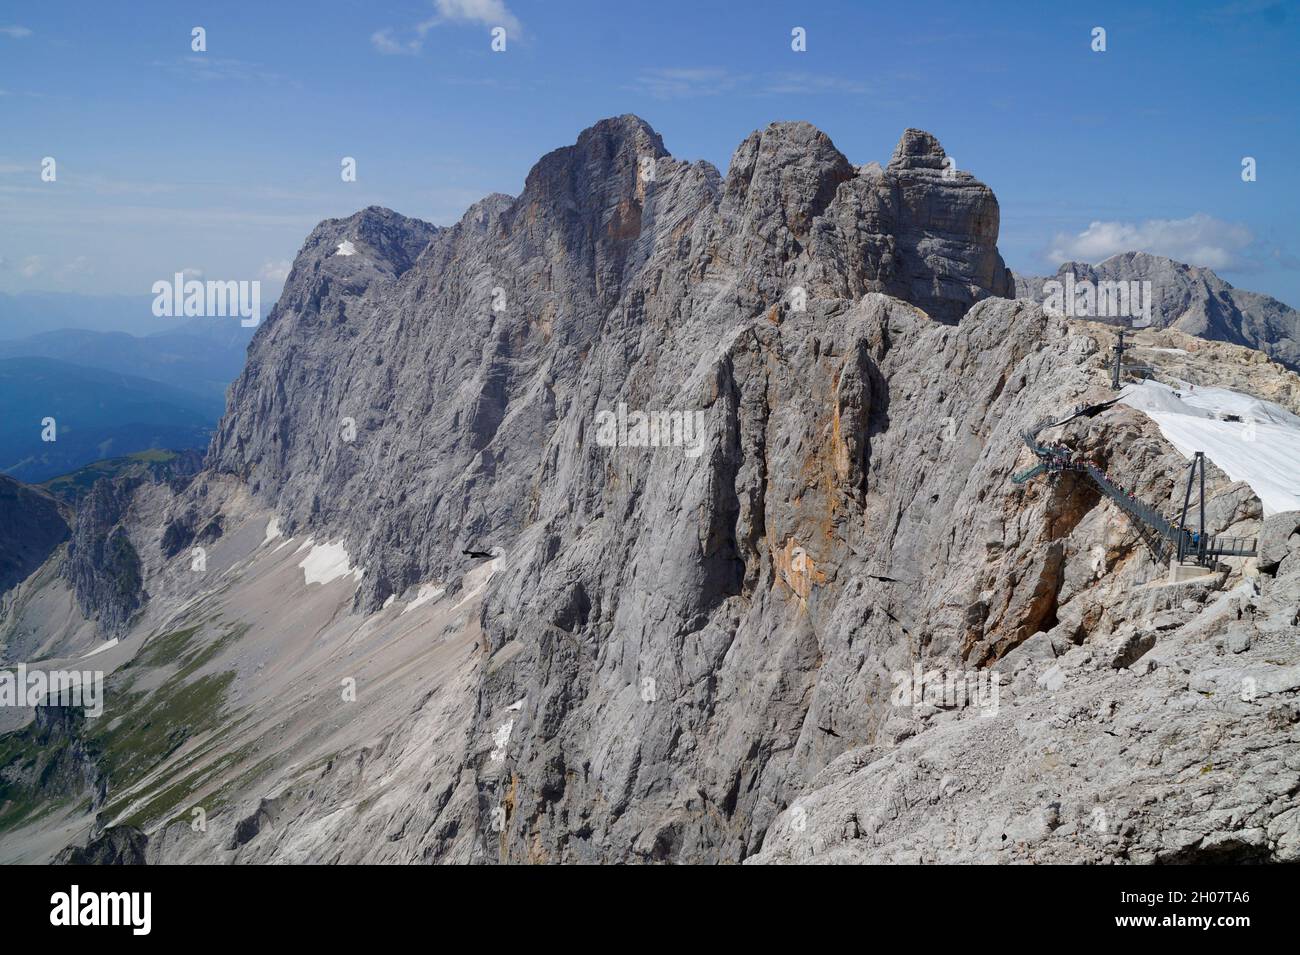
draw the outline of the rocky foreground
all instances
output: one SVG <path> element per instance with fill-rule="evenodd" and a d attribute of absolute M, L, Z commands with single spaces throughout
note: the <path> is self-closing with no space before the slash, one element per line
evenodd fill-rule
<path fill-rule="evenodd" d="M 949 166 L 935 137 L 908 129 L 888 165 L 854 166 L 807 123 L 775 124 L 742 142 L 724 178 L 709 164 L 678 162 L 640 119 L 607 119 L 538 162 L 519 197 L 490 196 L 445 230 L 375 208 L 318 226 L 298 256 L 281 300 L 258 333 L 202 472 L 182 487 L 158 482 L 102 491 L 92 534 L 139 576 L 136 588 L 94 576 L 92 561 L 77 572 L 31 579 L 6 608 L 5 632 L 42 631 L 51 666 L 102 647 L 59 609 L 76 604 L 115 644 L 93 658 L 111 672 L 104 717 L 49 720 L 0 738 L 0 858 L 260 862 L 1294 861 L 1300 853 L 1300 629 L 1300 513 L 1265 516 L 1254 492 L 1210 464 L 1206 521 L 1216 531 L 1263 537 L 1260 559 L 1232 559 L 1200 580 L 1169 586 L 1120 512 L 1077 474 L 1012 483 L 1033 462 L 1020 432 L 1071 408 L 1108 399 L 1113 327 L 1051 315 L 1020 299 L 997 251 L 998 205 L 987 185 Z M 1180 503 L 1186 461 L 1144 414 L 1122 404 L 1044 436 L 1072 443 L 1167 513 Z M 1137 337 L 1157 377 L 1241 388 L 1297 411 L 1297 377 L 1253 350 L 1153 329 Z M 57 788 L 4 755 L 39 752 Z M 679 429 L 637 430 L 636 414 L 678 416 Z M 692 448 L 679 424 L 698 413 L 703 441 Z"/>

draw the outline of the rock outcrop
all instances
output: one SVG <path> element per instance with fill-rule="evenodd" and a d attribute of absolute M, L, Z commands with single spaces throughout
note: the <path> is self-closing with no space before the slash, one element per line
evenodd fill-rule
<path fill-rule="evenodd" d="M 989 188 L 955 166 L 933 135 L 919 130 L 908 129 L 899 144 L 883 176 L 896 195 L 896 242 L 899 255 L 897 273 L 879 290 L 914 303 L 939 320 L 955 324 L 970 305 L 987 296 L 1014 297 L 1014 279 L 1004 265 L 996 246 L 1000 222 L 998 202 Z"/>
<path fill-rule="evenodd" d="M 132 485 L 100 480 L 82 503 L 62 573 L 72 586 L 84 614 L 89 618 L 96 619 L 103 633 L 113 635 L 121 631 L 140 607 L 145 598 L 139 558 L 127 532 L 120 524 L 130 504 Z"/>
<path fill-rule="evenodd" d="M 1300 548 L 1300 511 L 1288 511 L 1272 515 L 1263 521 L 1258 538 L 1258 565 L 1260 570 L 1269 573 L 1274 573 L 1289 554 Z"/>
<path fill-rule="evenodd" d="M 60 572 L 72 587 L 78 603 L 87 619 L 94 620 L 100 633 L 107 637 L 117 636 L 124 631 L 148 598 L 141 561 L 128 526 L 128 518 L 138 489 L 147 485 L 165 486 L 175 493 L 182 491 L 193 476 L 196 463 L 191 455 L 180 455 L 162 468 L 142 467 L 129 469 L 115 476 L 99 478 L 78 504 L 71 539 Z M 172 537 L 177 542 L 172 555 L 191 542 L 197 533 L 207 539 L 220 535 L 220 527 L 206 524 L 196 532 L 182 519 Z"/>
<path fill-rule="evenodd" d="M 142 865 L 146 863 L 147 836 L 135 827 L 127 826 L 118 826 L 107 829 L 84 847 L 72 846 L 63 849 L 54 860 L 52 864 L 73 865 Z"/>
<path fill-rule="evenodd" d="M 0 833 L 30 817 L 39 815 L 43 807 L 73 800 L 88 802 L 92 810 L 98 808 L 104 798 L 106 781 L 99 767 L 95 747 L 86 741 L 84 734 L 85 719 L 81 711 L 69 705 L 36 705 L 32 723 L 3 739 L 0 749 Z"/>

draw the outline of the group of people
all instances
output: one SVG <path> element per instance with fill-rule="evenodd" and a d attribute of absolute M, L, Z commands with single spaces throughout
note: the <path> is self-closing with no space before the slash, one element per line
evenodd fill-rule
<path fill-rule="evenodd" d="M 1133 490 L 1114 482 L 1109 475 L 1103 472 L 1103 476 L 1117 489 L 1122 496 L 1131 501 L 1136 503 L 1138 501 Z"/>
<path fill-rule="evenodd" d="M 1135 503 L 1140 502 L 1133 489 L 1128 488 L 1118 482 L 1107 473 L 1096 460 L 1085 458 L 1082 453 L 1062 443 L 1058 442 L 1045 445 L 1052 458 L 1051 463 L 1058 467 L 1066 467 L 1080 469 L 1090 465 L 1100 471 L 1102 477 L 1126 499 Z"/>
<path fill-rule="evenodd" d="M 1046 445 L 1046 448 L 1052 456 L 1053 463 L 1060 467 L 1067 467 L 1075 469 L 1082 469 L 1089 465 L 1100 470 L 1100 464 L 1094 459 L 1086 458 L 1083 453 L 1072 448 L 1060 442 Z"/>
<path fill-rule="evenodd" d="M 1058 465 L 1064 465 L 1072 467 L 1081 467 L 1084 463 L 1082 454 L 1062 443 L 1057 442 L 1046 446 Z"/>

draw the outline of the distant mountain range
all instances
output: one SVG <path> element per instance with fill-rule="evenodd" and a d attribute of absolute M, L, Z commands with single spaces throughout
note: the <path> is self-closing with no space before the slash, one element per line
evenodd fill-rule
<path fill-rule="evenodd" d="M 153 317 L 147 298 L 30 294 L 0 296 L 0 472 L 31 483 L 67 474 L 94 462 L 153 449 L 203 450 L 224 407 L 226 388 L 242 369 L 254 329 L 243 328 L 238 321 L 218 319 L 173 320 Z M 54 417 L 58 435 L 53 443 L 41 440 L 42 419 Z"/>
<path fill-rule="evenodd" d="M 1015 274 L 1016 296 L 1043 303 L 1051 293 L 1045 286 L 1052 281 L 1063 282 L 1070 273 L 1076 282 L 1151 282 L 1152 302 L 1151 327 L 1170 327 L 1198 337 L 1252 347 L 1293 370 L 1300 370 L 1300 312 L 1268 295 L 1234 288 L 1208 268 L 1192 266 L 1143 252 L 1127 252 L 1110 257 L 1097 265 L 1072 261 L 1061 265 L 1056 276 L 1038 277 Z M 1127 323 L 1124 316 L 1098 316 L 1098 320 Z"/>
<path fill-rule="evenodd" d="M 91 462 L 155 448 L 189 449 L 206 447 L 214 425 L 224 408 L 220 397 L 197 394 L 147 379 L 42 357 L 0 358 L 0 472 L 31 484 L 66 474 Z M 54 418 L 54 441 L 43 440 L 44 420 Z"/>
<path fill-rule="evenodd" d="M 217 318 L 192 320 L 187 322 L 173 318 L 159 318 L 152 313 L 153 295 L 87 295 L 51 292 L 25 292 L 16 294 L 0 293 L 0 340 L 23 338 L 58 329 L 78 329 L 106 332 L 124 332 L 139 336 L 171 333 L 181 328 L 219 331 L 225 325 L 239 325 L 238 321 Z M 278 287 L 263 282 L 262 301 L 275 301 Z"/>
<path fill-rule="evenodd" d="M 152 316 L 150 296 L 93 296 L 52 292 L 24 292 L 16 294 L 0 293 L 0 339 L 20 338 L 56 329 L 77 328 L 99 331 L 127 331 L 141 336 L 160 330 L 162 320 Z"/>
<path fill-rule="evenodd" d="M 242 369 L 252 330 L 242 328 L 237 321 L 209 322 L 198 320 L 162 333 L 142 337 L 118 331 L 99 331 L 84 329 L 58 329 L 19 339 L 0 340 L 0 358 L 39 357 L 156 381 L 180 390 L 223 402 L 225 390 Z"/>

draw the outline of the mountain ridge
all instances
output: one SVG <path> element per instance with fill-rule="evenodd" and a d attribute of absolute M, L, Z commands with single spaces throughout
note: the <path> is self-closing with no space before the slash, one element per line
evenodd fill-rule
<path fill-rule="evenodd" d="M 1011 278 L 996 251 L 997 203 L 990 190 L 967 174 L 941 171 L 942 149 L 929 134 L 905 131 L 890 167 L 852 167 L 825 135 L 807 123 L 777 123 L 750 135 L 738 148 L 724 180 L 710 164 L 675 161 L 645 121 L 624 115 L 601 121 L 536 163 L 519 198 L 490 197 L 472 207 L 455 227 L 435 231 L 416 220 L 370 210 L 319 225 L 296 260 L 283 297 L 253 341 L 249 365 L 232 388 L 230 407 L 209 450 L 215 468 L 248 477 L 255 492 L 273 485 L 289 529 L 330 510 L 327 500 L 294 485 L 309 478 L 284 479 L 286 458 L 302 443 L 302 461 L 322 460 L 344 478 L 356 467 L 370 467 L 393 501 L 425 493 L 407 478 L 405 487 L 392 486 L 396 471 L 351 452 L 391 455 L 428 453 L 398 449 L 400 434 L 385 435 L 380 446 L 331 441 L 343 418 L 356 420 L 358 434 L 385 432 L 365 413 L 399 402 L 392 375 L 404 374 L 403 395 L 426 393 L 425 367 L 385 369 L 364 403 L 336 395 L 334 421 L 327 424 L 313 407 L 311 428 L 288 438 L 267 429 L 268 413 L 293 393 L 269 368 L 315 363 L 320 340 L 291 340 L 288 323 L 327 329 L 349 348 L 353 380 L 413 346 L 435 361 L 433 372 L 462 395 L 446 417 L 469 421 L 470 440 L 440 437 L 461 459 L 460 483 L 472 483 L 484 448 L 501 422 L 510 389 L 525 388 L 533 435 L 553 419 L 546 379 L 576 371 L 578 355 L 619 325 L 620 297 L 635 303 L 648 293 L 635 288 L 638 271 L 663 283 L 663 313 L 649 317 L 655 336 L 684 321 L 680 310 L 707 312 L 717 291 L 742 297 L 757 314 L 799 287 L 809 296 L 887 291 L 915 300 L 950 323 L 980 297 L 1011 292 Z M 360 561 L 384 568 L 366 584 L 368 607 L 448 566 L 445 560 L 390 553 L 375 539 L 389 530 L 366 520 Z M 488 502 L 484 510 L 467 504 L 444 518 L 467 529 L 442 531 L 437 550 L 455 551 L 504 524 L 513 505 Z M 464 380 L 447 343 L 484 354 L 477 377 Z M 340 256 L 334 250 L 354 238 L 364 254 Z M 445 335 L 429 337 L 422 326 L 451 321 Z M 383 224 L 393 233 L 370 242 L 365 232 Z M 562 249 L 565 268 L 539 264 Z M 500 289 L 507 308 L 493 312 L 494 289 Z M 653 179 L 642 176 L 642 158 L 654 164 Z M 371 340 L 365 356 L 353 350 L 361 338 Z M 426 506 L 437 510 L 442 500 L 431 495 Z M 251 401 L 258 419 L 240 410 Z M 687 298 L 697 286 L 708 298 Z M 417 258 L 408 251 L 428 239 Z M 526 485 L 505 493 L 524 497 Z M 395 261 L 391 248 L 408 250 Z M 599 388 L 583 402 L 602 398 Z"/>
<path fill-rule="evenodd" d="M 1187 461 L 1142 410 L 1109 401 L 1114 327 L 1052 315 L 1015 293 L 997 248 L 998 205 L 989 188 L 950 164 L 935 136 L 909 128 L 888 164 L 853 165 L 811 124 L 774 123 L 744 138 L 727 171 L 674 159 L 640 119 L 604 119 L 537 163 L 519 197 L 488 196 L 446 230 L 375 207 L 319 224 L 302 247 L 280 300 L 257 332 L 202 471 L 183 483 L 95 484 L 61 581 L 101 613 L 109 698 L 134 701 L 88 733 L 104 789 L 0 833 L 3 859 L 46 859 L 55 833 L 77 831 L 96 859 L 121 844 L 150 861 L 347 862 L 1292 861 L 1300 857 L 1300 807 L 1290 767 L 1300 656 L 1287 624 L 1300 583 L 1300 512 L 1263 517 L 1258 495 L 1207 463 L 1207 528 L 1260 541 L 1264 562 L 1235 558 L 1204 577 L 1168 586 L 1121 511 L 1076 471 L 1016 481 L 1035 460 L 1023 432 L 1070 445 L 1161 513 L 1179 507 Z M 1165 331 L 1137 336 L 1154 366 L 1197 380 L 1230 361 L 1233 380 L 1294 402 L 1297 383 L 1258 353 Z M 900 673 L 987 681 L 1001 668 L 999 711 L 927 695 L 899 702 Z M 1042 429 L 1077 406 L 1107 409 Z M 690 446 L 671 416 L 701 424 Z M 209 811 L 205 830 L 189 824 L 193 807 Z M 602 414 L 624 419 L 602 437 Z M 1246 677 L 1261 691 L 1239 700 Z"/>
<path fill-rule="evenodd" d="M 1236 288 L 1208 268 L 1192 266 L 1164 257 L 1142 252 L 1127 252 L 1114 255 L 1097 264 L 1065 262 L 1052 277 L 1015 276 L 1016 295 L 1043 303 L 1048 297 L 1044 283 L 1063 280 L 1067 274 L 1095 285 L 1100 282 L 1150 282 L 1154 298 L 1151 320 L 1155 327 L 1172 327 L 1207 339 L 1248 346 L 1261 351 L 1293 370 L 1300 370 L 1300 312 L 1271 296 Z M 1130 321 L 1130 316 L 1111 316 L 1120 321 Z"/>

